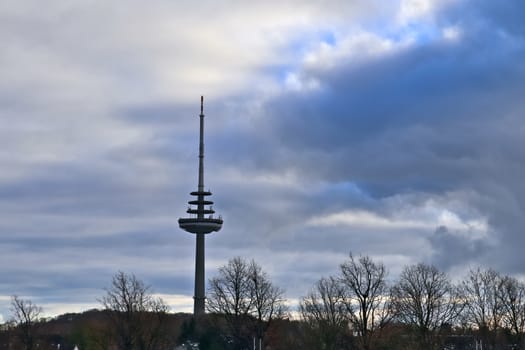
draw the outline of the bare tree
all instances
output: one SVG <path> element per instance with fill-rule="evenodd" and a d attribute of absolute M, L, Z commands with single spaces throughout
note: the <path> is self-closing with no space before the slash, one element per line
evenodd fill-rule
<path fill-rule="evenodd" d="M 432 349 L 436 347 L 437 337 L 441 328 L 454 322 L 462 310 L 462 300 L 457 289 L 451 283 L 445 273 L 439 271 L 436 267 L 423 264 L 418 264 L 404 268 L 397 283 L 391 288 L 391 301 L 393 310 L 397 319 L 405 324 L 413 326 L 417 331 L 416 341 L 421 349 Z"/>
<path fill-rule="evenodd" d="M 516 336 L 516 341 L 520 349 L 524 347 L 525 317 L 525 284 L 517 280 L 516 278 L 508 276 L 502 277 L 497 290 L 497 296 L 503 310 L 504 311 L 502 320 L 504 325 Z"/>
<path fill-rule="evenodd" d="M 495 271 L 491 269 L 485 270 L 478 268 L 469 272 L 469 274 L 462 284 L 463 293 L 466 299 L 466 307 L 463 314 L 467 324 L 473 326 L 479 330 L 484 349 L 496 347 L 496 338 L 498 329 L 501 327 L 504 311 L 501 299 L 497 296 L 500 283 L 501 283 L 501 276 Z"/>
<path fill-rule="evenodd" d="M 17 332 L 24 349 L 31 350 L 35 348 L 35 328 L 40 316 L 42 312 L 42 308 L 36 305 L 30 300 L 20 298 L 16 295 L 11 297 L 11 305 L 12 321 L 16 327 Z"/>
<path fill-rule="evenodd" d="M 209 312 L 220 314 L 224 316 L 235 348 L 241 348 L 249 342 L 246 333 L 246 321 L 252 307 L 251 290 L 249 276 L 249 270 L 247 262 L 240 257 L 236 257 L 228 261 L 227 265 L 220 267 L 218 276 L 209 280 L 209 284 L 206 307 Z"/>
<path fill-rule="evenodd" d="M 283 297 L 283 291 L 272 283 L 268 276 L 254 260 L 249 263 L 240 257 L 236 257 L 228 261 L 227 265 L 219 268 L 219 275 L 209 280 L 207 310 L 213 313 L 224 315 L 227 324 L 236 349 L 244 348 L 249 344 L 253 336 L 250 325 L 254 325 L 256 336 L 262 341 L 265 331 L 272 320 L 283 315 L 285 308 L 285 301 Z"/>
<path fill-rule="evenodd" d="M 113 278 L 110 287 L 106 289 L 106 294 L 100 301 L 108 313 L 109 319 L 115 331 L 115 340 L 119 349 L 126 350 L 148 350 L 161 348 L 163 341 L 165 341 L 167 332 L 165 318 L 168 307 L 162 299 L 154 297 L 151 293 L 150 287 L 146 285 L 132 274 L 127 274 L 123 272 L 118 272 Z"/>
<path fill-rule="evenodd" d="M 345 337 L 348 335 L 349 314 L 354 310 L 348 310 L 349 305 L 344 302 L 341 285 L 336 278 L 330 277 L 320 279 L 315 285 L 313 289 L 304 297 L 300 300 L 300 311 L 301 317 L 308 328 L 308 334 L 312 336 L 311 342 L 318 342 L 316 348 L 328 350 L 337 350 L 343 347 Z"/>
<path fill-rule="evenodd" d="M 340 266 L 342 276 L 340 280 L 344 296 L 343 300 L 347 308 L 347 314 L 350 320 L 354 330 L 358 335 L 358 341 L 362 350 L 369 350 L 372 348 L 375 332 L 385 324 L 389 315 L 389 309 L 387 304 L 388 296 L 388 289 L 385 278 L 387 274 L 385 266 L 381 263 L 377 263 L 367 256 L 361 256 L 357 260 L 350 254 L 349 260 L 344 263 Z"/>
<path fill-rule="evenodd" d="M 220 267 L 218 276 L 209 280 L 207 309 L 211 312 L 228 315 L 239 316 L 248 314 L 252 306 L 252 302 L 250 292 L 249 270 L 247 262 L 240 257 L 236 257 L 228 261 L 227 265 Z"/>
<path fill-rule="evenodd" d="M 266 331 L 274 319 L 283 317 L 286 313 L 287 309 L 285 304 L 284 291 L 277 286 L 273 285 L 267 273 L 263 271 L 261 267 L 256 262 L 252 260 L 249 267 L 249 274 L 253 309 L 252 313 L 255 318 L 255 329 L 258 341 L 256 342 L 258 350 L 261 350 L 262 345 Z"/>

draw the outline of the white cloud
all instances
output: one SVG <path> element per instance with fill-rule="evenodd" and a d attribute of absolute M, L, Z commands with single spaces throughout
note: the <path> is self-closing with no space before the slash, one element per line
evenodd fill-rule
<path fill-rule="evenodd" d="M 427 228 L 429 227 L 428 223 L 419 221 L 399 220 L 381 216 L 371 212 L 360 210 L 348 210 L 340 212 L 311 218 L 307 223 L 307 225 L 316 226 L 335 226 L 340 225 L 375 228 Z"/>
<path fill-rule="evenodd" d="M 376 33 L 364 31 L 352 32 L 340 38 L 333 44 L 329 44 L 322 42 L 305 55 L 304 64 L 306 69 L 329 69 L 342 64 L 348 65 L 364 63 L 368 60 L 384 56 L 408 47 L 413 41 L 411 36 L 405 36 L 398 40 L 394 40 Z"/>
<path fill-rule="evenodd" d="M 101 305 L 98 303 L 68 303 L 61 302 L 57 303 L 48 303 L 36 304 L 42 307 L 43 311 L 42 316 L 45 317 L 53 317 L 61 315 L 67 313 L 80 313 L 92 309 L 101 308 Z"/>
<path fill-rule="evenodd" d="M 154 296 L 162 298 L 164 302 L 166 302 L 173 312 L 182 312 L 189 313 L 193 312 L 193 297 L 185 295 L 171 294 L 163 294 L 155 293 Z"/>
<path fill-rule="evenodd" d="M 437 1 L 433 0 L 402 0 L 401 3 L 398 14 L 398 20 L 403 23 L 412 20 L 421 18 L 427 16 L 431 14 L 435 8 Z"/>
<path fill-rule="evenodd" d="M 423 20 L 432 20 L 439 10 L 461 0 L 401 0 L 397 15 L 397 21 L 401 24 L 406 24 L 413 21 L 417 22 Z"/>
<path fill-rule="evenodd" d="M 320 89 L 320 84 L 318 80 L 313 78 L 301 78 L 298 74 L 294 73 L 288 73 L 285 80 L 285 87 L 291 91 L 302 92 Z"/>
<path fill-rule="evenodd" d="M 442 35 L 444 39 L 451 41 L 457 41 L 461 39 L 462 33 L 462 29 L 458 26 L 449 26 L 442 29 Z"/>
<path fill-rule="evenodd" d="M 422 206 L 414 207 L 408 206 L 402 207 L 393 212 L 388 215 L 383 215 L 369 211 L 363 210 L 345 210 L 340 212 L 313 217 L 308 220 L 307 225 L 314 226 L 349 226 L 379 229 L 414 229 L 427 230 L 432 233 L 439 226 L 444 226 L 451 230 L 468 233 L 471 237 L 476 236 L 486 236 L 488 229 L 487 219 L 482 217 L 470 218 L 461 218 L 459 214 L 454 212 L 446 207 L 438 205 L 433 201 L 429 200 Z"/>

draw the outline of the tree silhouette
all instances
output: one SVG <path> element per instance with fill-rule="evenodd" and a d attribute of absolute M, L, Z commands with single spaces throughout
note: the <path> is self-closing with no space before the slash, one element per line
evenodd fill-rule
<path fill-rule="evenodd" d="M 15 325 L 18 336 L 25 350 L 33 350 L 35 347 L 35 328 L 40 316 L 42 312 L 42 308 L 34 304 L 31 300 L 21 299 L 16 295 L 11 296 L 11 306 L 12 320 Z"/>
<path fill-rule="evenodd" d="M 160 348 L 167 339 L 166 335 L 168 331 L 166 327 L 165 317 L 168 307 L 161 298 L 154 297 L 151 293 L 150 287 L 146 285 L 133 274 L 127 274 L 123 272 L 119 272 L 113 276 L 111 286 L 106 289 L 106 294 L 100 301 L 106 310 L 110 323 L 113 328 L 115 341 L 119 349 L 126 350 L 150 350 Z"/>

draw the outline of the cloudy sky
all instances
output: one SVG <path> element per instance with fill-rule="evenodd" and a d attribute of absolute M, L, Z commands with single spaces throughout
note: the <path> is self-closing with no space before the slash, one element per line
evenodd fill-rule
<path fill-rule="evenodd" d="M 60 1 L 3 0 L 0 9 L 0 316 L 9 319 L 9 296 L 16 294 L 42 305 L 47 315 L 94 308 L 116 271 L 133 272 L 167 300 L 175 311 L 192 311 L 194 255 L 194 237 L 178 228 L 177 219 L 184 214 L 197 180 L 198 120 L 200 94 L 205 96 L 206 132 L 205 183 L 214 194 L 215 208 L 225 219 L 223 230 L 207 237 L 207 277 L 235 255 L 257 260 L 292 301 L 305 294 L 316 279 L 336 272 L 349 253 L 366 254 L 386 264 L 393 279 L 405 265 L 420 262 L 431 263 L 459 278 L 470 266 L 489 266 L 506 273 L 525 276 L 525 146 L 525 3 L 520 0 L 427 0 L 267 1 L 249 4 L 243 1 L 122 1 L 82 0 Z"/>

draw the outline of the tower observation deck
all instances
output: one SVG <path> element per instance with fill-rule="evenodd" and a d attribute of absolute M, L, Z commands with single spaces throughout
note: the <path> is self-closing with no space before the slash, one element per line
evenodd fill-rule
<path fill-rule="evenodd" d="M 203 101 L 203 96 L 201 96 L 200 128 L 199 151 L 199 162 L 198 185 L 197 191 L 189 193 L 197 198 L 188 202 L 189 206 L 187 213 L 191 216 L 186 218 L 180 218 L 178 221 L 180 228 L 196 235 L 195 283 L 194 296 L 194 315 L 204 314 L 205 310 L 205 235 L 220 230 L 222 226 L 223 221 L 221 217 L 214 217 L 213 202 L 207 199 L 212 193 L 204 190 L 204 124 Z"/>

